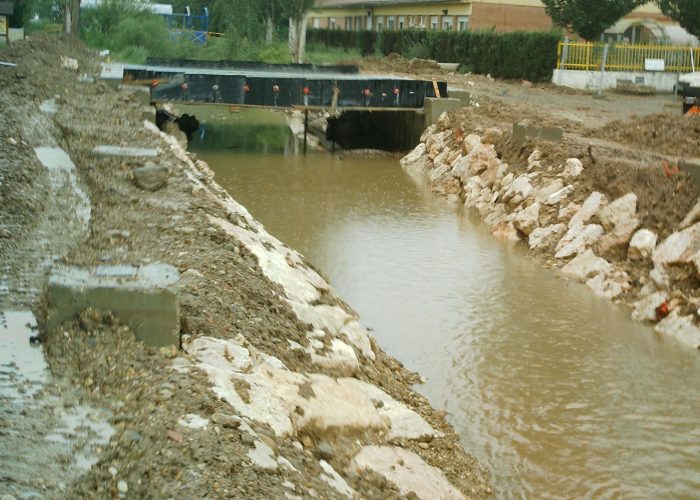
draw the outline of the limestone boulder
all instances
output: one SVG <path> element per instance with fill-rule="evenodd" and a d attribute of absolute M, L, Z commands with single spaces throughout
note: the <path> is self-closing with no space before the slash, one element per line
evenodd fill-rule
<path fill-rule="evenodd" d="M 448 132 L 435 132 L 429 136 L 426 140 L 425 144 L 428 151 L 435 150 L 439 152 L 443 150 L 448 136 Z"/>
<path fill-rule="evenodd" d="M 534 149 L 532 153 L 528 156 L 527 160 L 528 164 L 535 162 L 539 162 L 542 158 L 542 154 L 540 150 L 538 149 Z"/>
<path fill-rule="evenodd" d="M 607 257 L 615 257 L 621 255 L 626 255 L 628 245 L 633 235 L 641 223 L 635 216 L 614 226 L 610 232 L 601 237 L 598 243 L 598 251 L 600 255 Z"/>
<path fill-rule="evenodd" d="M 568 223 L 576 213 L 580 210 L 581 206 L 573 202 L 569 202 L 569 203 L 559 209 L 558 215 L 558 219 L 562 222 Z"/>
<path fill-rule="evenodd" d="M 628 193 L 600 209 L 598 216 L 604 228 L 609 231 L 618 226 L 623 225 L 627 225 L 630 220 L 636 218 L 637 206 L 637 196 L 633 193 Z"/>
<path fill-rule="evenodd" d="M 685 229 L 700 221 L 700 199 L 690 211 L 683 220 L 680 225 L 680 229 Z"/>
<path fill-rule="evenodd" d="M 520 237 L 517 230 L 512 222 L 503 222 L 493 227 L 492 234 L 496 237 L 508 241 L 519 241 Z"/>
<path fill-rule="evenodd" d="M 566 265 L 561 270 L 564 275 L 577 279 L 580 281 L 584 281 L 593 276 L 599 274 L 607 274 L 611 267 L 610 263 L 594 254 L 592 250 L 588 249 L 573 259 Z"/>
<path fill-rule="evenodd" d="M 529 236 L 540 224 L 539 217 L 541 205 L 538 201 L 528 207 L 516 213 L 512 221 L 516 229 L 517 229 L 527 236 Z"/>
<path fill-rule="evenodd" d="M 604 233 L 603 227 L 596 224 L 588 224 L 590 225 L 580 226 L 578 225 L 571 227 L 557 245 L 556 250 L 555 257 L 561 259 L 570 257 L 581 253 L 596 243 Z"/>
<path fill-rule="evenodd" d="M 413 163 L 417 161 L 423 157 L 427 152 L 425 143 L 419 143 L 414 149 L 400 160 L 400 164 L 405 167 L 405 166 Z"/>
<path fill-rule="evenodd" d="M 542 228 L 537 228 L 529 235 L 528 244 L 531 249 L 542 249 L 551 247 L 559 240 L 566 230 L 566 226 L 561 223 L 552 225 Z"/>
<path fill-rule="evenodd" d="M 684 316 L 680 315 L 679 309 L 675 309 L 664 319 L 656 325 L 655 330 L 659 333 L 675 339 L 684 345 L 693 349 L 700 349 L 700 329 L 695 323 L 692 315 Z"/>
<path fill-rule="evenodd" d="M 562 175 L 568 178 L 575 178 L 581 175 L 584 169 L 581 161 L 577 158 L 568 158 L 565 163 Z"/>
<path fill-rule="evenodd" d="M 585 201 L 581 207 L 571 219 L 569 222 L 569 227 L 572 228 L 576 226 L 583 226 L 607 204 L 607 198 L 601 192 L 593 192 Z"/>
<path fill-rule="evenodd" d="M 150 161 L 143 166 L 133 169 L 133 176 L 136 186 L 144 190 L 151 191 L 157 191 L 166 186 L 171 172 L 167 164 L 156 164 Z"/>
<path fill-rule="evenodd" d="M 450 125 L 451 125 L 451 121 L 447 112 L 443 112 L 440 116 L 437 122 L 437 129 L 443 131 L 449 129 Z"/>
<path fill-rule="evenodd" d="M 573 186 L 568 185 L 548 195 L 544 201 L 548 205 L 552 206 L 553 205 L 559 204 L 571 194 L 574 190 Z"/>
<path fill-rule="evenodd" d="M 692 258 L 700 249 L 700 222 L 679 232 L 674 233 L 667 237 L 662 243 L 657 246 L 652 255 L 652 259 L 656 263 L 664 265 L 684 264 L 689 262 Z"/>
<path fill-rule="evenodd" d="M 657 234 L 648 229 L 640 229 L 634 233 L 630 241 L 628 251 L 628 258 L 634 260 L 645 259 L 650 257 L 656 246 L 657 240 Z"/>
<path fill-rule="evenodd" d="M 350 463 L 347 472 L 350 476 L 356 476 L 368 472 L 378 475 L 396 487 L 402 497 L 410 497 L 422 500 L 464 500 L 464 496 L 455 488 L 451 484 L 440 470 L 427 464 L 417 455 L 405 449 L 391 446 L 373 446 L 364 446 Z"/>
<path fill-rule="evenodd" d="M 432 124 L 426 128 L 420 138 L 420 142 L 426 142 L 428 138 L 432 135 L 437 131 L 437 126 L 434 124 Z"/>
<path fill-rule="evenodd" d="M 559 177 L 550 182 L 544 182 L 542 186 L 536 189 L 535 197 L 536 201 L 543 203 L 551 194 L 556 192 L 564 187 L 564 183 Z"/>
<path fill-rule="evenodd" d="M 669 299 L 669 294 L 665 291 L 657 291 L 643 297 L 633 304 L 632 318 L 638 321 L 656 321 L 656 309 Z"/>
<path fill-rule="evenodd" d="M 602 273 L 596 275 L 592 278 L 586 281 L 586 285 L 598 296 L 604 298 L 612 300 L 631 288 L 631 279 L 627 273 L 621 271 L 617 271 L 606 275 Z"/>
<path fill-rule="evenodd" d="M 487 144 L 496 145 L 500 143 L 504 136 L 503 131 L 494 127 L 492 127 L 487 129 L 484 133 L 481 138 L 481 143 Z"/>

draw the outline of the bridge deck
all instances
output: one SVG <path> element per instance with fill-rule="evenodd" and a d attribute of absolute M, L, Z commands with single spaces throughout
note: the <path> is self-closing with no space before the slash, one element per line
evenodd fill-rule
<path fill-rule="evenodd" d="M 305 109 L 351 109 L 414 110 L 422 108 L 426 97 L 447 96 L 447 83 L 419 80 L 396 75 L 354 74 L 304 69 L 297 70 L 279 69 L 212 68 L 156 65 L 113 64 L 104 66 L 103 77 L 152 83 L 151 98 L 153 102 L 174 101 L 184 101 L 196 103 L 212 103 L 261 107 L 293 107 Z"/>

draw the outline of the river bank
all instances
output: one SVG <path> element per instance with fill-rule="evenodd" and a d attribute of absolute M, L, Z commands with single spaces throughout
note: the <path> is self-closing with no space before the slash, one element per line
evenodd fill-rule
<path fill-rule="evenodd" d="M 48 471 L 41 478 L 9 475 L 0 484 L 0 492 L 19 496 L 30 487 L 51 498 L 124 497 L 338 498 L 356 496 L 391 498 L 415 494 L 421 498 L 487 497 L 491 494 L 487 472 L 464 451 L 447 420 L 410 387 L 420 379 L 382 351 L 351 309 L 334 292 L 331 286 L 296 253 L 274 238 L 216 183 L 208 166 L 183 150 L 175 139 L 142 122 L 140 105 L 92 78 L 98 71 L 94 56 L 70 40 L 38 37 L 4 50 L 2 59 L 18 65 L 1 71 L 3 104 L 0 149 L 3 156 L 2 261 L 5 272 L 2 309 L 31 308 L 42 325 L 47 308 L 44 283 L 54 263 L 92 269 L 99 265 L 144 265 L 160 261 L 178 269 L 182 349 L 149 347 L 137 342 L 125 320 L 105 311 L 90 310 L 42 336 L 52 376 L 75 392 L 71 398 L 110 411 L 109 423 L 114 432 L 108 442 L 92 450 L 99 460 L 92 468 L 62 486 Z M 95 145 L 155 148 L 155 185 L 146 186 L 134 171 L 146 163 L 147 157 L 96 155 Z M 37 158 L 36 147 L 63 149 L 76 168 L 63 171 L 68 179 L 52 192 L 52 180 Z M 3 430 L 18 430 L 18 421 L 3 418 Z M 88 200 L 89 213 L 75 210 L 75 200 Z"/>
<path fill-rule="evenodd" d="M 700 303 L 700 206 L 697 186 L 689 174 L 678 168 L 679 160 L 697 161 L 700 126 L 695 116 L 648 115 L 640 125 L 639 119 L 609 123 L 602 128 L 586 129 L 570 123 L 562 140 L 552 141 L 518 136 L 513 128 L 504 127 L 504 111 L 488 101 L 484 106 L 464 108 L 450 115 L 444 114 L 439 122 L 426 130 L 419 145 L 401 161 L 405 169 L 420 178 L 427 178 L 434 191 L 477 212 L 496 236 L 516 242 L 523 241 L 546 266 L 560 271 L 565 277 L 586 283 L 597 295 L 632 307 L 634 319 L 654 323 L 657 332 L 674 338 L 691 348 L 700 348 Z M 527 115 L 506 109 L 508 117 L 523 121 L 523 127 L 531 126 Z"/>

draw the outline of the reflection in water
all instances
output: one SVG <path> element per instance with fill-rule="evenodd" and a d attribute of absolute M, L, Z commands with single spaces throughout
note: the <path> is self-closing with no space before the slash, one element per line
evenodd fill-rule
<path fill-rule="evenodd" d="M 586 287 L 563 281 L 526 256 L 522 250 L 492 238 L 479 222 L 418 187 L 402 172 L 395 159 L 334 160 L 327 156 L 296 157 L 235 155 L 210 151 L 199 154 L 216 170 L 218 181 L 275 235 L 301 252 L 328 277 L 340 294 L 361 314 L 364 324 L 373 327 L 381 347 L 430 379 L 420 390 L 438 407 L 446 408 L 466 447 L 493 470 L 496 488 L 505 497 L 694 497 L 700 487 L 700 356 L 658 336 L 650 329 L 628 319 L 628 311 L 594 297 Z"/>

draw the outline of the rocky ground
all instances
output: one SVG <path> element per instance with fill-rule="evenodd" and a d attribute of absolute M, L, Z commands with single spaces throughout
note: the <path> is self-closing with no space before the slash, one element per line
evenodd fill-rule
<path fill-rule="evenodd" d="M 296 253 L 265 232 L 264 228 L 216 184 L 207 165 L 182 149 L 175 138 L 142 121 L 142 108 L 132 94 L 117 93 L 92 77 L 98 72 L 95 57 L 72 39 L 35 37 L 1 51 L 0 60 L 18 64 L 0 69 L 0 182 L 0 262 L 3 267 L 0 309 L 31 308 L 42 326 L 47 308 L 45 290 L 47 275 L 56 263 L 92 268 L 102 264 L 168 263 L 179 269 L 182 348 L 150 348 L 136 341 L 124 317 L 92 309 L 42 336 L 52 376 L 51 393 L 72 405 L 89 405 L 108 416 L 110 441 L 92 447 L 97 463 L 79 476 L 33 462 L 35 455 L 12 456 L 26 466 L 0 475 L 0 493 L 20 497 L 30 491 L 46 498 L 399 498 L 477 498 L 491 496 L 487 472 L 464 451 L 444 416 L 410 388 L 420 378 L 383 353 L 329 284 Z M 5 413 L 0 421 L 0 447 L 22 448 L 27 412 Z M 92 151 L 97 144 L 157 148 L 158 153 L 143 176 L 147 157 L 105 156 Z M 49 146 L 65 151 L 76 166 L 51 173 L 38 162 L 38 148 Z M 50 430 L 37 425 L 30 434 L 32 443 L 40 445 Z M 63 405 L 55 403 L 41 411 L 53 413 Z"/>
<path fill-rule="evenodd" d="M 572 122 L 565 123 L 563 141 L 550 141 L 514 136 L 512 123 L 504 124 L 504 102 L 486 100 L 486 105 L 471 106 L 440 118 L 439 123 L 426 130 L 418 147 L 401 161 L 410 173 L 428 178 L 435 192 L 478 212 L 497 237 L 523 242 L 550 267 L 560 270 L 564 276 L 584 282 L 598 295 L 630 305 L 635 319 L 652 322 L 659 333 L 669 335 L 693 348 L 700 347 L 700 288 L 700 206 L 697 186 L 688 173 L 677 166 L 700 157 L 700 119 L 688 116 L 657 114 L 610 122 L 596 129 Z M 545 106 L 532 115 L 507 110 L 508 119 L 528 121 L 532 124 L 559 123 L 558 111 Z"/>

